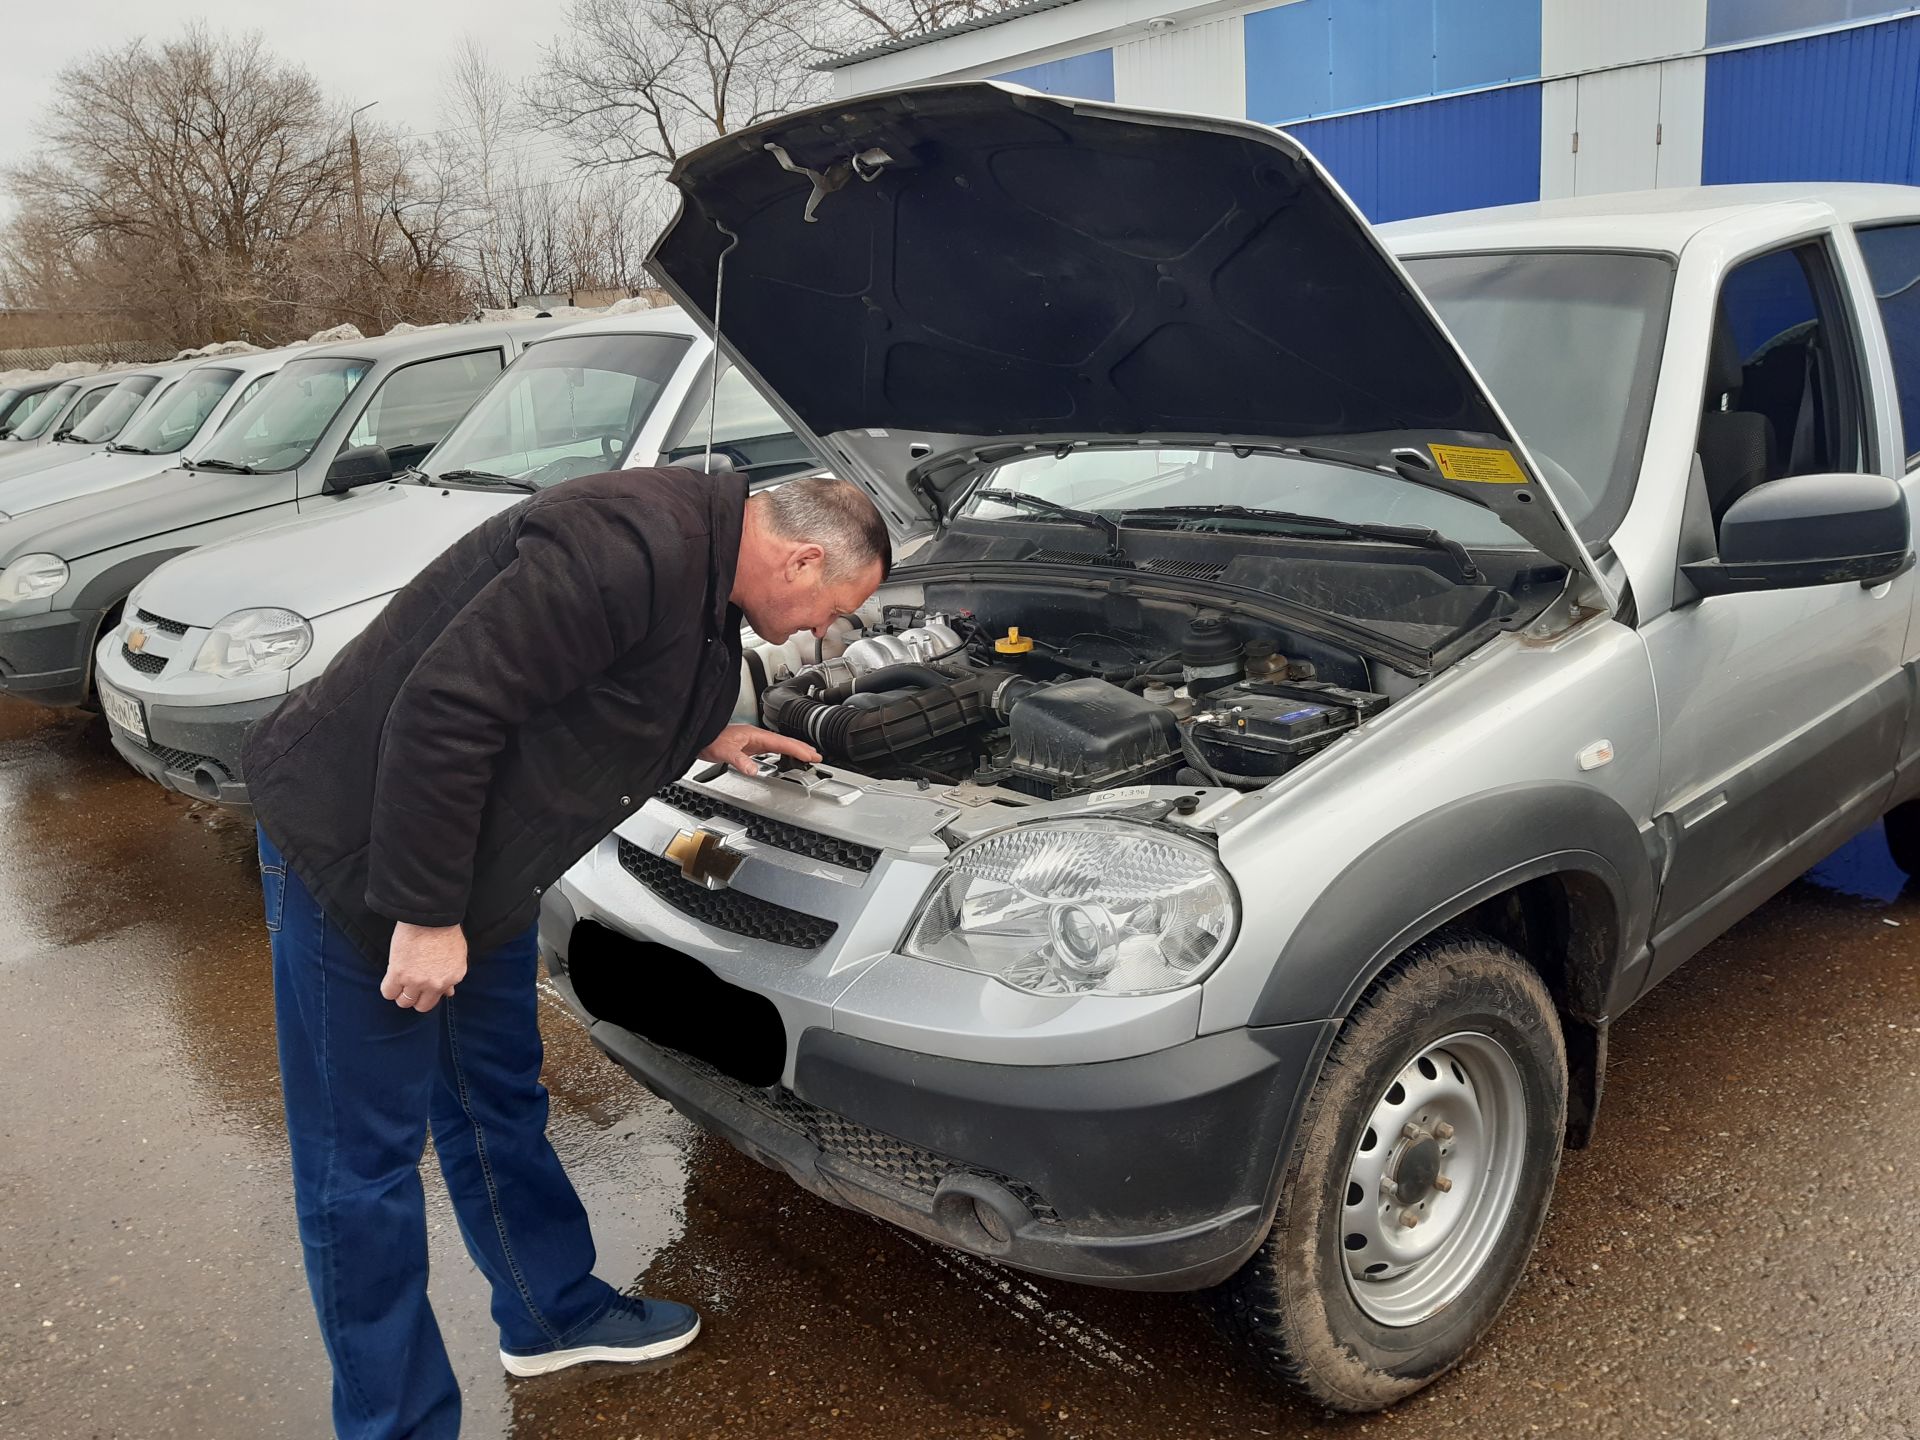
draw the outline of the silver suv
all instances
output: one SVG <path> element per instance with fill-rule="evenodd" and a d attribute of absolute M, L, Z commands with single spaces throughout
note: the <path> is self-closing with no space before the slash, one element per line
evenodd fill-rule
<path fill-rule="evenodd" d="M 604 1050 L 680 1109 L 816 1193 L 952 1246 L 1054 1277 L 1140 1289 L 1206 1289 L 1273 1371 L 1330 1407 L 1364 1411 L 1412 1393 L 1458 1360 L 1491 1323 L 1528 1263 L 1563 1151 L 1592 1133 L 1612 1019 L 1741 914 L 1883 811 L 1899 856 L 1920 866 L 1908 457 L 1920 428 L 1920 190 L 1859 187 L 1660 192 L 1445 217 L 1373 233 L 1294 140 L 1264 127 L 957 84 L 854 100 L 753 128 L 680 163 L 684 208 L 654 256 L 686 307 L 720 321 L 725 341 L 835 469 L 870 483 L 909 540 L 887 586 L 819 661 L 792 669 L 763 649 L 762 719 L 824 752 L 820 766 L 693 772 L 640 810 L 548 893 L 541 926 L 550 968 Z"/>

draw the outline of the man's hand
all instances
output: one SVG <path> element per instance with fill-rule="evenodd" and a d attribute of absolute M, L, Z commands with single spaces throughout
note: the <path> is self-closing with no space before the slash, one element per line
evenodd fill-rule
<path fill-rule="evenodd" d="M 811 763 L 817 762 L 822 758 L 818 751 L 804 742 L 759 727 L 742 724 L 728 724 L 699 755 L 700 760 L 728 765 L 744 774 L 757 774 L 755 755 L 773 752 Z"/>
<path fill-rule="evenodd" d="M 461 926 L 427 927 L 398 922 L 391 942 L 389 964 L 380 988 L 382 996 L 402 1007 L 424 1012 L 432 1010 L 442 998 L 451 997 L 466 973 L 468 953 L 466 938 Z"/>

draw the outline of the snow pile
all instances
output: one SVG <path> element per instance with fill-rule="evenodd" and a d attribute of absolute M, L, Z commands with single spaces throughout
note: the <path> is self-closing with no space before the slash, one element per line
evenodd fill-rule
<path fill-rule="evenodd" d="M 261 347 L 243 341 L 225 341 L 181 351 L 172 358 L 176 362 L 205 359 L 226 356 L 248 355 L 261 353 Z"/>

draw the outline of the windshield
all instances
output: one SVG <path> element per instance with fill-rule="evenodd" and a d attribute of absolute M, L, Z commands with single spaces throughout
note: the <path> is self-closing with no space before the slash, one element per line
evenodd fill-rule
<path fill-rule="evenodd" d="M 76 443 L 102 443 L 115 438 L 159 382 L 159 376 L 138 375 L 119 382 L 85 418 L 72 426 L 66 437 Z"/>
<path fill-rule="evenodd" d="M 76 383 L 66 383 L 49 392 L 45 401 L 37 410 L 11 432 L 11 438 L 22 440 L 37 439 L 47 431 L 61 414 L 80 386 Z"/>
<path fill-rule="evenodd" d="M 126 427 L 115 441 L 115 447 L 150 454 L 173 454 L 183 447 L 197 432 L 240 375 L 238 371 L 224 368 L 202 368 L 189 372 L 172 389 Z"/>
<path fill-rule="evenodd" d="M 1080 510 L 1111 512 L 1182 506 L 1226 505 L 1297 514 L 1353 524 L 1379 524 L 1435 530 L 1466 545 L 1508 547 L 1526 544 L 1491 512 L 1466 500 L 1413 483 L 1344 466 L 1281 455 L 1147 446 L 1127 446 L 1027 457 L 998 466 L 972 495 L 963 513 L 985 519 L 1048 520 L 1044 510 L 984 496 L 981 491 L 1009 492 Z M 1277 522 L 1223 517 L 1215 522 L 1245 531 L 1280 528 Z"/>
<path fill-rule="evenodd" d="M 691 342 L 683 337 L 627 334 L 560 338 L 532 345 L 481 398 L 420 467 L 430 479 L 459 471 L 522 480 L 543 488 L 572 477 L 618 468 Z"/>
<path fill-rule="evenodd" d="M 325 430 L 371 367 L 370 360 L 345 358 L 314 358 L 290 360 L 264 389 L 224 423 L 211 441 L 191 459 L 190 464 L 264 471 L 295 469 L 310 455 Z"/>
<path fill-rule="evenodd" d="M 1585 541 L 1598 542 L 1610 535 L 1628 510 L 1645 440 L 1673 276 L 1673 262 L 1662 256 L 1594 252 L 1539 251 L 1409 258 L 1405 267 L 1430 300 L 1540 464 L 1548 485 Z"/>

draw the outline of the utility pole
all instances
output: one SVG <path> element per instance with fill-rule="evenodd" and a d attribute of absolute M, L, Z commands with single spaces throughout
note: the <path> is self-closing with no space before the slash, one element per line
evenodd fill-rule
<path fill-rule="evenodd" d="M 366 241 L 361 156 L 357 133 L 357 116 L 380 102 L 376 101 L 359 107 L 350 114 L 349 127 L 349 148 L 356 249 L 362 252 L 366 250 Z"/>

